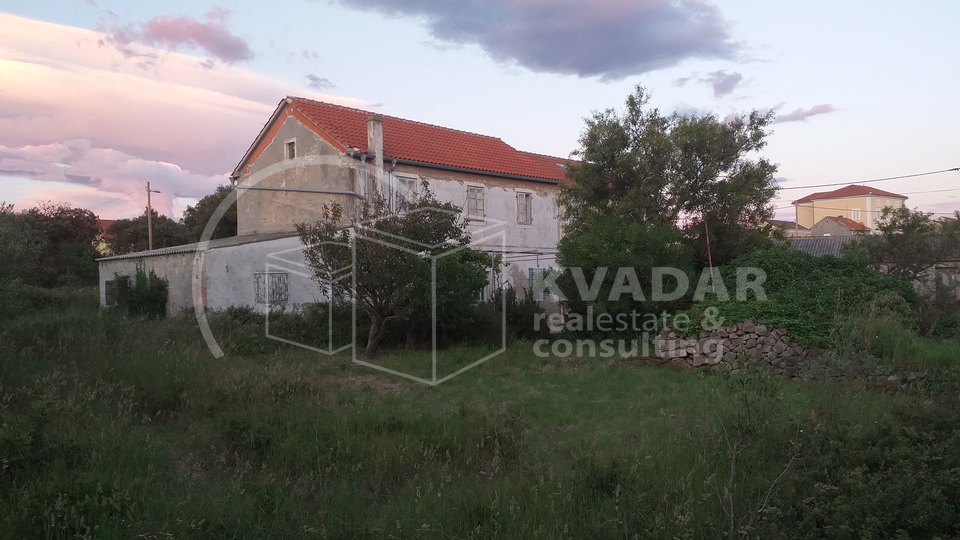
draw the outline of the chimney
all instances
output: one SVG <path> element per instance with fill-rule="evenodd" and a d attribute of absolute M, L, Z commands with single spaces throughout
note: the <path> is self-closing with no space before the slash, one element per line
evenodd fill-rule
<path fill-rule="evenodd" d="M 368 152 L 374 154 L 372 162 L 373 170 L 371 175 L 373 182 L 371 189 L 371 193 L 378 193 L 381 188 L 381 180 L 383 176 L 384 165 L 383 152 L 383 126 L 382 119 L 379 115 L 371 114 L 367 120 Z"/>

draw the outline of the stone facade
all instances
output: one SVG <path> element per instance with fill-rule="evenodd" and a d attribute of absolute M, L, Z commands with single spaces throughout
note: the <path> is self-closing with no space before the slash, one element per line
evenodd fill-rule
<path fill-rule="evenodd" d="M 710 331 L 702 331 L 695 335 L 684 337 L 675 331 L 665 330 L 660 333 L 657 339 L 657 356 L 665 361 L 670 361 L 683 367 L 697 367 L 723 364 L 733 369 L 739 369 L 744 361 L 751 358 L 773 366 L 778 374 L 794 377 L 799 375 L 801 367 L 806 360 L 819 355 L 820 351 L 816 349 L 809 349 L 789 339 L 785 330 L 779 329 L 773 330 L 748 320 L 741 323 L 719 327 Z"/>

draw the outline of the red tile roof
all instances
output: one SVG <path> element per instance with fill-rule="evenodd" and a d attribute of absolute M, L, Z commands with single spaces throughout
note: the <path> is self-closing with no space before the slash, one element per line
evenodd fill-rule
<path fill-rule="evenodd" d="M 116 238 L 114 234 L 107 233 L 107 229 L 117 220 L 98 219 L 97 224 L 101 231 L 101 235 L 106 239 L 111 239 Z"/>
<path fill-rule="evenodd" d="M 833 191 L 825 192 L 817 192 L 806 196 L 793 202 L 794 205 L 809 202 L 816 200 L 829 199 L 858 196 L 872 195 L 895 198 L 906 199 L 908 197 L 868 186 L 856 185 L 849 185 Z"/>
<path fill-rule="evenodd" d="M 860 223 L 845 217 L 833 217 L 829 216 L 822 219 L 827 219 L 838 223 L 842 225 L 851 230 L 870 230 L 869 228 Z"/>
<path fill-rule="evenodd" d="M 345 147 L 353 147 L 367 153 L 367 119 L 372 113 L 382 117 L 385 161 L 394 158 L 415 161 L 424 163 L 540 179 L 565 181 L 565 169 L 557 164 L 569 162 L 565 159 L 519 151 L 497 138 L 389 116 L 353 108 L 296 97 L 289 97 L 290 105 Z"/>

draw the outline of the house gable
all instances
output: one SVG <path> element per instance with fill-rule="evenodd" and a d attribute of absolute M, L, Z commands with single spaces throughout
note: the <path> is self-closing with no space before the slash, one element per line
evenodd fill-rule
<path fill-rule="evenodd" d="M 295 223 L 319 220 L 324 204 L 336 202 L 349 209 L 354 197 L 317 192 L 319 190 L 353 192 L 358 188 L 357 162 L 342 151 L 343 146 L 336 142 L 330 142 L 329 135 L 317 130 L 310 121 L 294 111 L 288 110 L 289 114 L 277 114 L 244 164 L 238 168 L 244 171 L 235 178 L 237 190 L 238 235 L 261 234 L 282 231 L 292 231 Z M 290 167 L 264 177 L 258 174 L 269 168 L 289 160 L 287 153 L 289 143 L 294 145 L 297 157 L 315 157 L 317 164 L 294 164 Z"/>
<path fill-rule="evenodd" d="M 272 115 L 234 170 L 231 176 L 236 178 L 249 172 L 249 165 L 257 160 L 262 153 L 272 144 L 278 132 L 287 120 L 292 117 L 340 152 L 344 152 L 346 148 L 331 135 L 296 108 L 291 106 L 291 99 L 287 98 L 280 102 Z"/>

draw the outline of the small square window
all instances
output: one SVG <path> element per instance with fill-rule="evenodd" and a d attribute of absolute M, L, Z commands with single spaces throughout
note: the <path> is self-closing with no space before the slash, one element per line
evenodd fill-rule
<path fill-rule="evenodd" d="M 483 220 L 485 216 L 484 207 L 484 188 L 477 186 L 467 186 L 467 198 L 466 213 L 467 219 L 474 220 Z"/>
<path fill-rule="evenodd" d="M 860 209 L 856 208 L 851 210 L 851 218 L 855 220 L 859 220 L 861 216 L 860 215 Z"/>
<path fill-rule="evenodd" d="M 293 160 L 297 157 L 296 140 L 290 140 L 285 143 L 285 159 L 289 160 Z"/>
<path fill-rule="evenodd" d="M 255 275 L 255 301 L 259 304 L 284 304 L 288 301 L 289 289 L 288 273 L 284 272 L 257 272 Z"/>
<path fill-rule="evenodd" d="M 532 225 L 533 221 L 532 210 L 532 194 L 527 192 L 517 192 L 517 223 L 520 225 Z"/>

